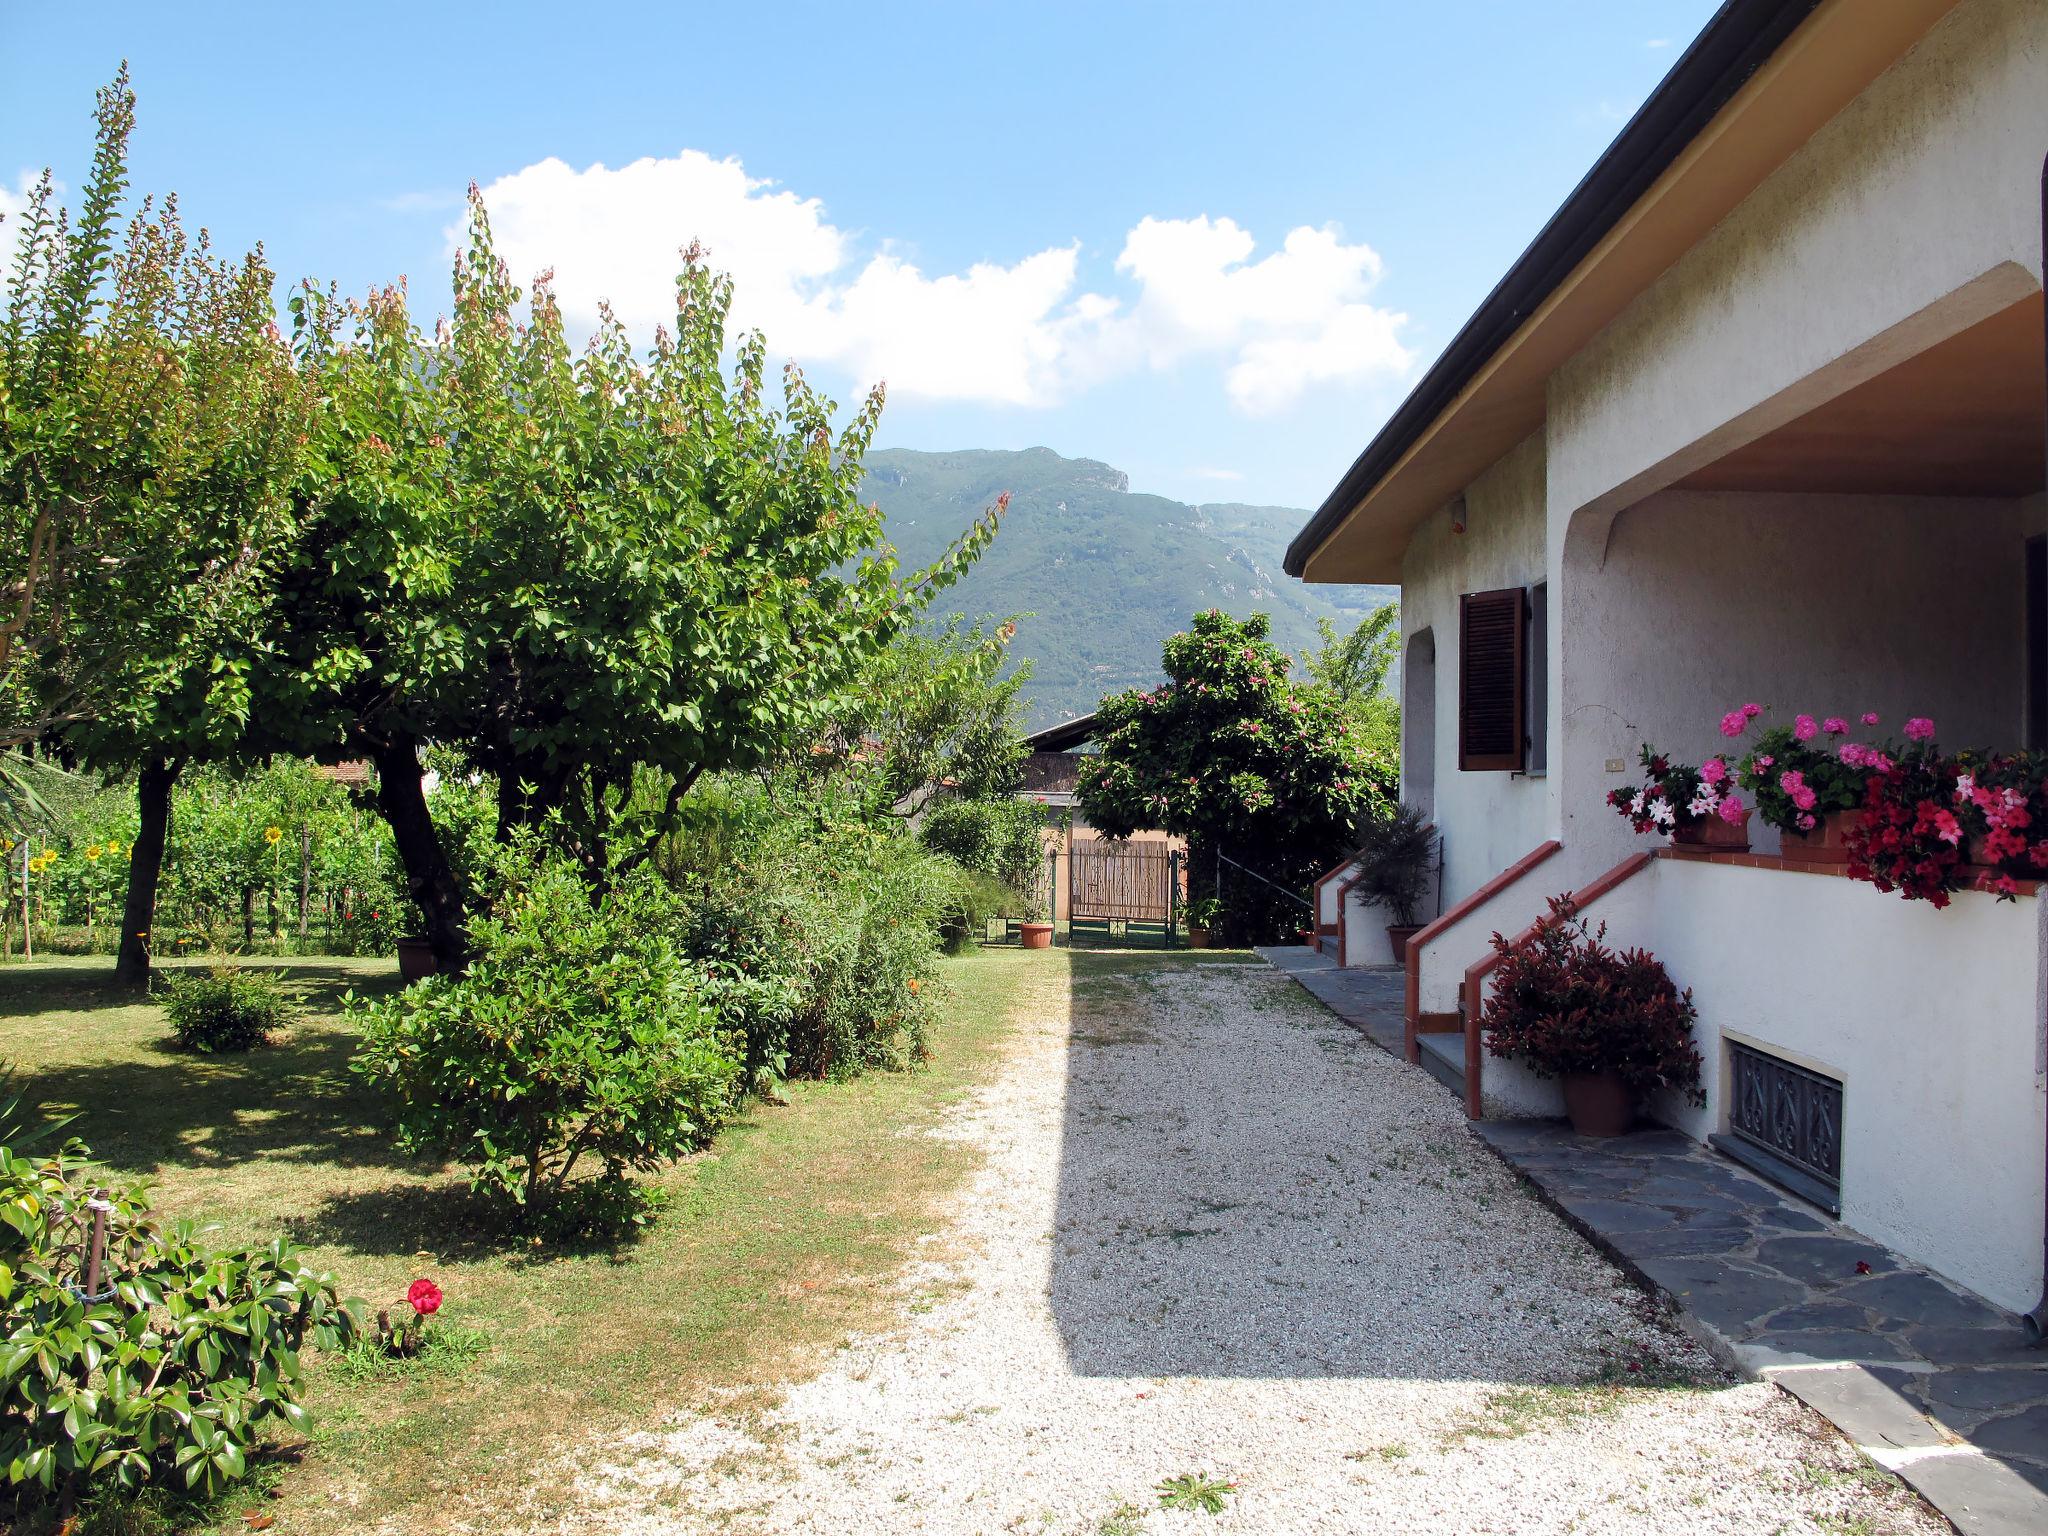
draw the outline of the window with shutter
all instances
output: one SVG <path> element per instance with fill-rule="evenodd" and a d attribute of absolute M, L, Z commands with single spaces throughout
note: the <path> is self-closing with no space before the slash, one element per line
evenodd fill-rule
<path fill-rule="evenodd" d="M 1459 766 L 1462 771 L 1521 771 L 1525 765 L 1525 659 L 1526 609 L 1523 589 L 1512 588 L 1461 596 L 1459 683 Z"/>

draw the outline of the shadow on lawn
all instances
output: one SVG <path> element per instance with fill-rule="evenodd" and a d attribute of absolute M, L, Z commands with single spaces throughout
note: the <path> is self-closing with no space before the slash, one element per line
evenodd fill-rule
<path fill-rule="evenodd" d="M 543 1267 L 557 1262 L 603 1258 L 626 1263 L 650 1228 L 632 1228 L 624 1234 L 540 1238 L 511 1221 L 505 1208 L 451 1180 L 331 1195 L 309 1212 L 287 1219 L 287 1234 L 296 1242 L 363 1256 L 430 1255 L 443 1264 L 501 1257 L 516 1268 Z"/>
<path fill-rule="evenodd" d="M 172 1167 L 215 1172 L 258 1161 L 324 1165 L 346 1169 L 419 1167 L 395 1147 L 379 1102 L 346 1070 L 355 1036 L 336 1026 L 307 1023 L 297 1026 L 277 1045 L 233 1056 L 190 1053 L 159 1043 L 141 1046 L 138 1057 L 18 1070 L 16 1084 L 26 1103 L 51 1116 L 71 1116 L 67 1132 L 86 1141 L 97 1160 L 122 1173 L 155 1174 Z"/>

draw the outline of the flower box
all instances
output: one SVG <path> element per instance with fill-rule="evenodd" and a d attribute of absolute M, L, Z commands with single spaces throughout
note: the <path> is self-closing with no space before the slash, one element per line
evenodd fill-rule
<path fill-rule="evenodd" d="M 1863 821 L 1865 812 L 1858 810 L 1828 812 L 1809 834 L 1786 829 L 1782 834 L 1781 855 L 1788 860 L 1813 864 L 1844 865 L 1849 860 L 1848 834 Z"/>
<path fill-rule="evenodd" d="M 1741 810 L 1739 824 L 1732 824 L 1719 815 L 1674 827 L 1671 839 L 1674 846 L 1700 848 L 1726 852 L 1746 852 L 1750 849 L 1749 825 L 1753 811 L 1746 807 Z"/>

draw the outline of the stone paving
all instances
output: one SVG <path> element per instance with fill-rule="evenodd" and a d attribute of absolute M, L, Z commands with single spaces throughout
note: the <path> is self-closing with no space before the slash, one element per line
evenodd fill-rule
<path fill-rule="evenodd" d="M 1267 946 L 1255 952 L 1300 984 L 1342 1020 L 1397 1056 L 1403 1055 L 1403 1010 L 1405 999 L 1405 971 L 1397 966 L 1339 967 L 1333 958 L 1307 946 Z"/>
<path fill-rule="evenodd" d="M 1655 1128 L 1608 1140 L 1577 1137 L 1560 1121 L 1485 1121 L 1470 1126 L 1562 1215 L 1649 1288 L 1671 1300 L 1692 1332 L 1736 1369 L 1771 1380 L 1829 1419 L 1873 1459 L 1904 1479 L 1967 1536 L 2044 1536 L 2048 1531 L 2048 1349 L 2029 1347 L 2021 1320 L 1844 1226 L 1677 1132 Z M 1311 948 L 1287 946 L 1258 951 L 1353 1027 L 1399 1056 L 1404 977 L 1397 967 L 1344 969 Z"/>
<path fill-rule="evenodd" d="M 1823 1215 L 1677 1132 L 1659 1129 L 1603 1140 L 1578 1137 L 1558 1121 L 1474 1122 L 1472 1129 L 1532 1182 L 1546 1200 L 1644 1282 L 1673 1301 L 1702 1340 L 1738 1368 L 1771 1380 L 1831 1420 L 1875 1460 L 1905 1479 L 1966 1535 L 2039 1536 L 2048 1531 L 2048 1351 L 2029 1347 L 2021 1320 Z"/>

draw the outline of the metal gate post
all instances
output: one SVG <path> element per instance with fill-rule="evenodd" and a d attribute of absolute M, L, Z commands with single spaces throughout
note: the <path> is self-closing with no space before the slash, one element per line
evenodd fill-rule
<path fill-rule="evenodd" d="M 1177 947 L 1178 942 L 1177 935 L 1181 908 L 1180 893 L 1180 854 L 1178 849 L 1169 849 L 1169 869 L 1168 910 L 1166 940 L 1166 947 Z"/>

